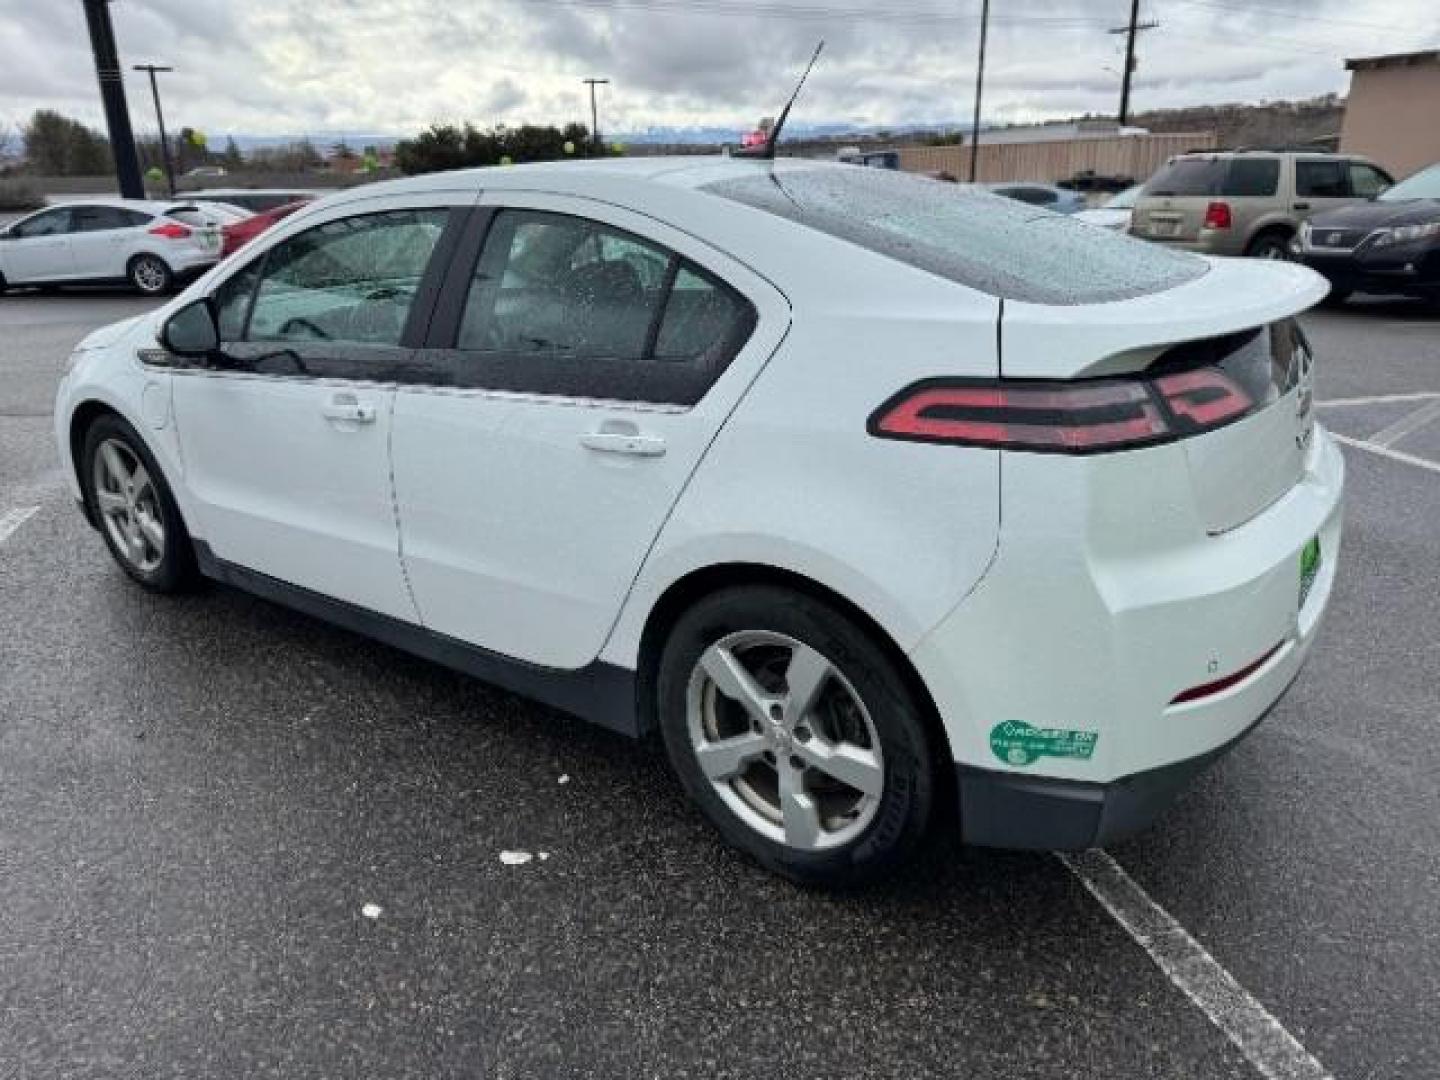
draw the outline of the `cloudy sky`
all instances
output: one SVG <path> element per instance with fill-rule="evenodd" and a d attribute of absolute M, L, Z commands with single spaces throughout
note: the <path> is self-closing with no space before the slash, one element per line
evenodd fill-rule
<path fill-rule="evenodd" d="M 472 119 L 481 124 L 589 120 L 583 76 L 610 77 L 613 85 L 602 89 L 602 128 L 634 132 L 653 126 L 745 126 L 777 108 L 817 39 L 826 38 L 828 49 L 799 114 L 807 121 L 884 125 L 966 117 L 971 109 L 979 0 L 117 0 L 112 6 L 123 62 L 173 63 L 164 91 L 171 125 L 190 124 L 210 134 L 297 135 L 308 132 L 409 133 L 436 119 Z M 1143 17 L 1161 24 L 1141 37 L 1135 108 L 1292 98 L 1346 89 L 1342 57 L 1440 47 L 1440 0 L 1143 0 Z M 1123 39 L 1105 32 L 1128 17 L 1129 0 L 993 0 L 985 115 L 989 121 L 1020 121 L 1116 108 Z M 0 0 L 0 123 L 18 123 L 39 107 L 55 108 L 97 125 L 102 121 L 80 0 Z M 129 103 L 137 130 L 153 125 L 147 88 L 128 72 Z"/>

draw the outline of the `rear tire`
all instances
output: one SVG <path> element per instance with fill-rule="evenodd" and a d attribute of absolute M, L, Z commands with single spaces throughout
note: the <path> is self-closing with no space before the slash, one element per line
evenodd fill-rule
<path fill-rule="evenodd" d="M 1254 239 L 1247 248 L 1245 253 L 1247 257 L 1266 259 L 1277 261 L 1293 261 L 1290 245 L 1290 236 L 1279 232 L 1266 232 Z"/>
<path fill-rule="evenodd" d="M 193 545 L 170 488 L 155 459 L 134 429 L 114 413 L 98 417 L 85 432 L 79 468 L 85 500 L 115 561 L 136 583 L 153 592 L 165 594 L 187 591 L 200 581 Z"/>
<path fill-rule="evenodd" d="M 808 595 L 776 586 L 731 587 L 702 599 L 678 620 L 661 654 L 657 683 L 657 711 L 668 756 L 685 790 L 724 838 L 769 870 L 803 885 L 852 886 L 879 878 L 914 852 L 928 831 L 939 785 L 934 748 L 922 706 L 884 648 L 844 613 Z"/>
<path fill-rule="evenodd" d="M 146 296 L 160 296 L 170 291 L 174 281 L 174 274 L 164 260 L 152 254 L 141 254 L 132 258 L 127 267 L 127 278 L 131 286 L 138 292 Z"/>

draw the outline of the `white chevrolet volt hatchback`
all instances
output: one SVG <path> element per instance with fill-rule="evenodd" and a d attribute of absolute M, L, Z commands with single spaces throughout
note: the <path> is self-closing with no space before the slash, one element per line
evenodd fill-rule
<path fill-rule="evenodd" d="M 1145 826 L 1189 779 L 1251 729 L 1286 690 L 1311 647 L 1333 584 L 1341 532 L 1342 456 L 1312 415 L 1312 356 L 1294 316 L 1325 295 L 1323 281 L 1302 266 L 1174 253 L 993 195 L 889 172 L 829 164 L 696 158 L 572 163 L 439 174 L 361 188 L 305 207 L 157 311 L 94 333 L 79 345 L 58 393 L 56 435 L 75 493 L 121 567 L 142 586 L 167 593 L 205 575 L 364 633 L 636 737 L 658 730 L 683 787 L 724 837 L 772 870 L 804 882 L 838 884 L 872 878 L 908 854 L 941 817 L 971 843 L 1016 848 L 1086 848 Z"/>

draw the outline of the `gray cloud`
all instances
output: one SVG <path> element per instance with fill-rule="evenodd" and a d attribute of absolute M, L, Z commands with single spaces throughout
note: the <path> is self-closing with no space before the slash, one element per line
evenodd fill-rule
<path fill-rule="evenodd" d="M 612 79 L 601 100 L 606 130 L 697 124 L 742 128 L 778 108 L 818 37 L 827 39 L 827 54 L 802 105 L 806 120 L 889 124 L 962 118 L 970 113 L 976 18 L 920 19 L 916 12 L 965 13 L 953 0 L 761 0 L 741 8 L 799 8 L 805 17 L 771 18 L 745 14 L 730 0 L 634 0 L 603 8 L 570 0 L 293 0 L 128 0 L 112 7 L 124 60 L 172 63 L 178 70 L 164 81 L 168 114 L 212 133 L 298 134 L 319 129 L 406 133 L 437 118 L 516 123 L 588 119 L 588 99 L 579 79 L 590 74 Z M 1414 0 L 1267 0 L 1258 8 L 1241 0 L 1150 0 L 1144 7 L 1163 24 L 1142 37 L 1135 97 L 1138 108 L 1311 95 L 1345 88 L 1343 57 L 1440 45 L 1440 5 Z M 1113 110 L 1118 93 L 1121 39 L 1104 32 L 1127 16 L 1127 0 L 1009 0 L 997 8 L 992 31 L 985 115 L 1009 121 Z M 0 121 L 20 121 L 38 106 L 56 108 L 98 125 L 101 112 L 79 3 L 0 0 Z M 134 123 L 148 128 L 150 109 L 141 83 L 129 80 Z"/>

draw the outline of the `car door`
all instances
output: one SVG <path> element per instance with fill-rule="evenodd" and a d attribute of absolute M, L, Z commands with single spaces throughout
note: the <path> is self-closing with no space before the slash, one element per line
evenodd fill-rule
<path fill-rule="evenodd" d="M 394 381 L 423 335 L 445 246 L 460 226 L 456 208 L 474 200 L 474 191 L 415 199 L 379 198 L 339 205 L 276 241 L 217 288 L 212 296 L 224 355 L 215 365 L 176 372 L 172 396 L 197 534 L 220 559 L 393 618 L 416 621 L 401 567 L 388 461 Z"/>
<path fill-rule="evenodd" d="M 148 222 L 149 216 L 125 208 L 103 205 L 78 205 L 73 208 L 71 247 L 76 278 L 93 280 L 124 277 L 127 257 L 140 223 Z"/>
<path fill-rule="evenodd" d="M 14 224 L 3 247 L 3 266 L 0 270 L 10 283 L 32 283 L 68 279 L 74 275 L 72 248 L 72 208 L 58 207 L 34 215 Z"/>
<path fill-rule="evenodd" d="M 750 270 L 688 235 L 613 205 L 572 198 L 515 193 L 483 197 L 473 231 L 441 293 L 427 359 L 396 396 L 392 459 L 406 573 L 426 627 L 502 655 L 553 668 L 578 669 L 596 658 L 656 535 L 715 434 L 789 328 L 789 307 L 780 293 Z"/>

